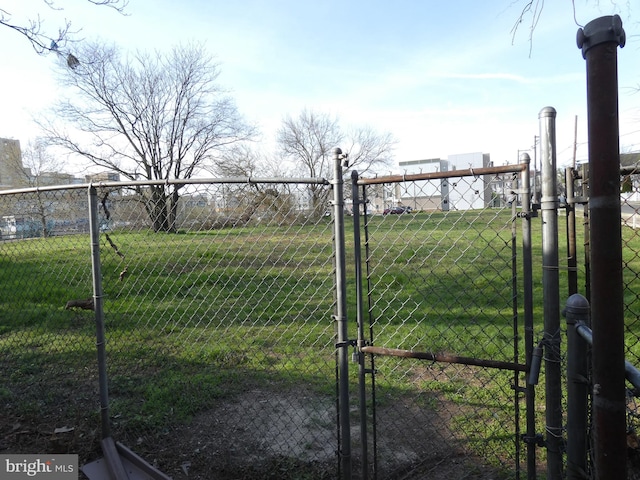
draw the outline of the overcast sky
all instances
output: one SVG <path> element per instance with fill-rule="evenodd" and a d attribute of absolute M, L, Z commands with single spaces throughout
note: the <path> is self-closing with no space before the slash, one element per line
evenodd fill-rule
<path fill-rule="evenodd" d="M 261 128 L 264 146 L 272 150 L 274 133 L 285 115 L 296 115 L 304 108 L 337 116 L 344 126 L 370 126 L 381 132 L 390 131 L 397 139 L 396 162 L 475 152 L 489 153 L 495 164 L 515 163 L 519 151 L 530 148 L 539 132 L 538 114 L 543 107 L 552 106 L 557 110 L 558 165 L 572 163 L 575 121 L 578 116 L 578 161 L 586 158 L 587 125 L 585 63 L 575 41 L 577 29 L 600 15 L 621 14 L 627 35 L 627 47 L 618 50 L 621 147 L 623 151 L 640 150 L 640 94 L 633 91 L 640 83 L 639 36 L 640 9 L 632 12 L 626 2 L 575 0 L 576 20 L 570 0 L 546 1 L 530 44 L 530 16 L 525 18 L 514 38 L 512 29 L 526 1 L 522 0 L 450 0 L 386 0 L 183 0 L 130 0 L 125 15 L 78 0 L 55 0 L 64 10 L 53 11 L 37 0 L 1 0 L 1 8 L 14 15 L 14 23 L 40 14 L 46 28 L 53 32 L 68 18 L 86 39 L 100 38 L 126 48 L 168 50 L 173 44 L 201 41 L 221 65 L 220 84 L 231 92 L 242 114 Z M 39 134 L 30 117 L 55 99 L 57 89 L 51 73 L 55 55 L 38 56 L 24 37 L 6 28 L 0 28 L 1 94 L 0 137 L 19 139 L 23 145 Z"/>

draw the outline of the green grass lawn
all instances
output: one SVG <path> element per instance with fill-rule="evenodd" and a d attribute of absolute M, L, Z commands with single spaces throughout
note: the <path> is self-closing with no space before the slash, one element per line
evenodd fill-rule
<path fill-rule="evenodd" d="M 303 387 L 311 395 L 332 399 L 335 395 L 335 345 L 332 226 L 328 218 L 315 223 L 283 226 L 262 225 L 167 234 L 123 230 L 108 232 L 121 257 L 102 234 L 101 251 L 111 415 L 116 433 L 141 451 L 151 451 L 160 434 L 188 423 L 200 414 L 252 391 L 289 391 Z M 365 332 L 374 345 L 524 363 L 520 221 L 516 221 L 516 294 L 513 290 L 511 211 L 488 210 L 480 212 L 423 213 L 368 218 L 369 242 L 366 246 Z M 77 235 L 0 243 L 0 365 L 7 376 L 0 387 L 0 399 L 7 415 L 5 435 L 11 434 L 14 424 L 44 424 L 52 429 L 67 424 L 78 427 L 69 450 L 82 448 L 85 459 L 95 455 L 99 427 L 94 312 L 64 309 L 68 301 L 92 296 L 91 255 L 88 235 Z M 381 357 L 376 358 L 377 401 L 381 412 L 398 402 L 411 401 L 426 421 L 434 421 L 432 412 L 442 413 L 443 433 L 479 456 L 491 455 L 505 466 L 514 453 L 514 373 Z M 633 230 L 625 228 L 626 320 L 630 360 L 640 355 L 638 313 L 640 241 Z M 542 337 L 540 218 L 533 220 L 535 315 L 535 341 Z M 347 219 L 347 252 L 350 337 L 356 336 L 351 219 Z M 352 392 L 357 388 L 357 367 L 351 368 Z M 48 448 L 50 440 L 40 438 L 37 448 Z M 566 293 L 566 277 L 561 269 L 561 287 Z M 564 238 L 564 218 L 560 217 L 560 239 Z M 518 305 L 514 331 L 514 301 Z M 380 427 L 382 439 L 388 431 Z"/>

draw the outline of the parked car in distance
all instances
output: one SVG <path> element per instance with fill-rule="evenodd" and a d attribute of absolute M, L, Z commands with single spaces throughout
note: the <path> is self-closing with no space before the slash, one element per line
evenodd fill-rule
<path fill-rule="evenodd" d="M 383 211 L 383 215 L 394 214 L 398 214 L 411 213 L 411 207 L 397 206 L 396 207 L 388 208 Z"/>

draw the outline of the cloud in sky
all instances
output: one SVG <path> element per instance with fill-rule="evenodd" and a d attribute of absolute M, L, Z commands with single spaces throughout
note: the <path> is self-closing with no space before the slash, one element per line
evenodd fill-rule
<path fill-rule="evenodd" d="M 340 0 L 305 2 L 294 0 L 242 0 L 237 2 L 201 0 L 177 3 L 167 0 L 130 0 L 127 17 L 80 0 L 59 0 L 65 11 L 48 11 L 43 5 L 39 13 L 53 30 L 67 18 L 82 28 L 81 37 L 98 37 L 130 49 L 167 49 L 180 42 L 202 41 L 221 65 L 220 83 L 231 91 L 242 114 L 262 127 L 264 143 L 272 145 L 273 135 L 285 115 L 296 115 L 304 108 L 335 114 L 346 124 L 367 124 L 376 129 L 393 133 L 398 139 L 397 160 L 408 160 L 475 151 L 490 153 L 495 164 L 516 160 L 519 150 L 529 148 L 538 132 L 538 112 L 548 104 L 557 108 L 559 162 L 568 163 L 572 154 L 574 118 L 579 118 L 578 144 L 586 143 L 585 63 L 575 43 L 576 25 L 571 1 L 546 2 L 531 44 L 527 22 L 522 23 L 514 37 L 512 29 L 525 2 L 521 0 L 435 2 Z M 1 59 L 7 73 L 0 78 L 3 101 L 0 136 L 19 138 L 23 142 L 38 134 L 28 115 L 47 105 L 57 94 L 50 67 L 55 58 L 37 56 L 23 38 L 7 29 L 0 29 Z M 640 82 L 640 66 L 635 60 L 634 32 L 639 24 L 623 16 L 630 45 L 619 51 L 619 72 L 622 145 L 640 146 L 640 94 L 631 94 Z M 624 12 L 624 3 L 585 1 L 575 1 L 577 19 L 585 23 L 598 16 Z M 29 1 L 3 0 L 3 9 L 22 15 Z M 582 146 L 578 153 L 583 159 L 587 152 Z"/>

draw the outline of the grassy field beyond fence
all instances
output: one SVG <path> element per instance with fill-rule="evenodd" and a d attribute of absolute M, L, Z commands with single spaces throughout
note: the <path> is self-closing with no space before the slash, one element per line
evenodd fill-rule
<path fill-rule="evenodd" d="M 250 456 L 238 446 L 225 449 L 211 440 L 198 446 L 187 431 L 198 431 L 197 423 L 212 422 L 229 436 L 242 439 L 256 428 L 251 419 L 229 423 L 244 398 L 260 418 L 260 403 L 282 409 L 281 416 L 295 417 L 297 410 L 284 404 L 296 396 L 296 408 L 333 432 L 328 438 L 305 430 L 308 444 L 293 464 L 310 478 L 321 478 L 319 470 L 333 478 L 334 454 L 319 451 L 317 444 L 335 441 L 335 358 L 333 233 L 330 218 L 311 223 L 275 226 L 261 225 L 160 235 L 144 231 L 114 230 L 100 236 L 110 395 L 114 436 L 179 479 L 188 461 L 192 478 L 205 478 L 213 457 L 221 479 L 237 455 Z M 10 452 L 78 452 L 84 462 L 98 457 L 100 432 L 94 312 L 65 306 L 68 302 L 92 297 L 90 238 L 82 234 L 0 242 L 0 366 L 4 377 L 0 387 L 2 447 Z M 502 285 L 512 274 L 492 266 L 496 252 L 508 261 L 511 254 L 511 211 L 427 213 L 371 218 L 372 246 L 385 249 L 371 252 L 372 292 L 384 301 L 373 307 L 375 340 L 391 346 L 511 361 L 514 337 L 511 332 L 510 285 Z M 460 374 L 453 380 L 437 376 L 439 366 L 380 360 L 381 409 L 411 397 L 424 409 L 435 408 L 435 401 L 448 402 L 459 410 L 446 427 L 455 432 L 471 432 L 465 444 L 481 456 L 488 443 L 503 441 L 499 424 L 513 415 L 513 404 L 500 404 L 510 393 L 513 374 L 480 371 L 478 379 Z M 630 352 L 638 354 L 637 296 L 640 290 L 633 272 L 640 271 L 639 244 L 635 231 L 625 228 L 625 274 Z M 268 478 L 264 472 L 292 467 L 291 461 L 266 433 L 260 446 L 272 454 L 271 465 L 244 466 L 243 475 Z M 536 342 L 542 336 L 540 225 L 533 221 Z M 352 245 L 348 245 L 349 320 L 355 335 Z M 486 404 L 495 413 L 468 414 L 465 409 L 470 397 Z M 279 435 L 294 440 L 295 425 L 283 425 Z M 522 237 L 518 222 L 516 243 L 519 257 Z M 352 244 L 351 223 L 347 219 L 347 243 Z M 521 335 L 518 341 L 521 356 L 525 349 Z M 481 384 L 480 395 L 468 393 Z M 517 284 L 522 285 L 520 258 Z M 435 396 L 418 395 L 424 391 L 438 392 Z M 357 368 L 352 369 L 355 392 Z M 447 310 L 431 307 L 448 304 Z M 485 374 L 492 382 L 481 383 Z"/>

